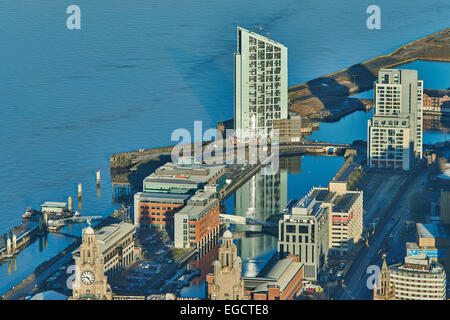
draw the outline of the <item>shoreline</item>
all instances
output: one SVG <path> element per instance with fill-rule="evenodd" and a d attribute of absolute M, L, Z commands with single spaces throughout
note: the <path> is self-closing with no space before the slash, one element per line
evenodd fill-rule
<path fill-rule="evenodd" d="M 338 120 L 344 116 L 344 113 L 339 111 L 339 106 L 350 99 L 359 100 L 362 106 L 364 99 L 348 98 L 352 95 L 367 91 L 373 88 L 373 82 L 376 80 L 378 71 L 384 68 L 392 68 L 419 60 L 425 61 L 442 62 L 450 62 L 450 27 L 440 31 L 403 45 L 389 54 L 378 56 L 364 62 L 356 64 L 341 70 L 288 88 L 289 106 L 289 111 L 292 111 L 304 117 L 310 118 L 319 121 L 325 121 L 329 118 Z"/>

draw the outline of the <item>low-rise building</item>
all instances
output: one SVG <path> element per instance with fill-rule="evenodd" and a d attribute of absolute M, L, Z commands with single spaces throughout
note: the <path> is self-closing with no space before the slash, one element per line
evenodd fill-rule
<path fill-rule="evenodd" d="M 174 214 L 187 204 L 187 200 L 192 196 L 189 194 L 180 194 L 149 192 L 139 192 L 134 195 L 134 224 L 138 227 L 147 227 L 145 228 L 155 227 L 161 229 L 165 229 L 169 227 L 173 227 L 174 219 Z"/>
<path fill-rule="evenodd" d="M 104 274 L 110 277 L 114 277 L 115 276 L 134 261 L 134 238 L 136 231 L 135 225 L 125 222 L 108 225 L 95 232 L 94 236 L 99 252 L 99 256 L 102 260 Z M 80 253 L 81 247 L 74 252 L 74 258 L 76 259 L 80 257 L 81 251 Z"/>
<path fill-rule="evenodd" d="M 188 193 L 192 194 L 206 185 L 211 184 L 215 184 L 219 193 L 225 189 L 226 185 L 226 178 L 227 174 L 224 165 L 192 164 L 176 164 L 171 162 L 170 161 L 157 169 L 150 175 L 143 180 L 143 192 L 177 193 Z"/>
<path fill-rule="evenodd" d="M 423 96 L 423 111 L 428 112 L 440 114 L 446 114 L 450 115 L 450 90 L 425 89 Z"/>
<path fill-rule="evenodd" d="M 444 267 L 446 271 L 450 271 L 450 227 L 439 223 L 431 223 L 427 224 L 417 223 L 417 242 L 407 242 L 406 244 L 407 256 L 411 257 L 424 254 L 432 261 L 440 264 Z"/>
<path fill-rule="evenodd" d="M 41 206 L 41 210 L 42 212 L 55 213 L 61 213 L 65 211 L 67 207 L 67 203 L 65 202 L 55 202 L 45 201 Z"/>
<path fill-rule="evenodd" d="M 174 236 L 175 248 L 196 248 L 200 250 L 215 242 L 213 241 L 219 235 L 219 224 L 220 202 L 217 196 L 216 186 L 207 186 L 202 190 L 197 191 L 188 201 L 187 205 L 175 214 L 174 223 Z"/>
<path fill-rule="evenodd" d="M 283 143 L 300 142 L 302 135 L 302 125 L 301 118 L 298 114 L 294 116 L 291 116 L 287 119 L 279 119 L 273 121 L 273 130 L 278 130 L 279 142 Z"/>
<path fill-rule="evenodd" d="M 244 277 L 245 291 L 249 295 L 251 300 L 293 300 L 297 295 L 301 293 L 303 285 L 303 264 L 299 262 L 299 257 L 294 255 L 288 255 L 287 257 L 278 261 L 265 273 L 260 274 L 256 277 Z"/>

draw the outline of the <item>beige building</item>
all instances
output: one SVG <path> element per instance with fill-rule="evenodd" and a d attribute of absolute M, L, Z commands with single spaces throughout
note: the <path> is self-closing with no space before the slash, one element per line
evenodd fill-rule
<path fill-rule="evenodd" d="M 134 242 L 135 226 L 129 223 L 121 222 L 122 223 L 108 225 L 95 232 L 91 225 L 87 228 L 83 229 L 83 242 L 73 254 L 76 265 L 75 280 L 73 284 L 73 295 L 72 299 L 112 299 L 112 294 L 111 290 L 107 284 L 107 278 L 115 276 L 134 261 Z"/>
<path fill-rule="evenodd" d="M 374 296 L 375 300 L 446 300 L 446 274 L 444 268 L 439 264 L 432 261 L 424 254 L 420 254 L 413 256 L 405 257 L 405 263 L 393 265 L 388 268 L 388 273 L 382 271 L 381 278 L 381 289 L 375 289 Z M 382 269 L 386 270 L 384 264 Z"/>
<path fill-rule="evenodd" d="M 207 295 L 210 300 L 245 300 L 249 298 L 244 295 L 244 281 L 241 276 L 242 270 L 242 260 L 237 254 L 237 248 L 233 241 L 233 235 L 228 229 L 223 236 L 223 241 L 219 249 L 218 258 L 214 263 L 214 270 L 213 274 L 207 274 Z"/>
<path fill-rule="evenodd" d="M 108 276 L 113 277 L 117 275 L 122 270 L 132 263 L 134 262 L 134 236 L 136 232 L 135 226 L 129 223 L 123 222 L 117 224 L 112 224 L 102 228 L 95 233 L 95 237 L 100 249 L 100 253 L 102 254 L 104 266 L 104 271 Z"/>
<path fill-rule="evenodd" d="M 75 279 L 72 284 L 73 288 L 73 296 L 68 298 L 71 300 L 111 300 L 113 295 L 110 287 L 107 282 L 107 277 L 104 272 L 104 268 L 103 257 L 100 250 L 100 246 L 96 239 L 95 233 L 93 228 L 89 226 L 82 231 L 82 243 L 79 249 L 74 253 L 74 257 L 76 265 Z"/>
<path fill-rule="evenodd" d="M 298 142 L 301 140 L 302 134 L 301 130 L 302 126 L 301 121 L 301 117 L 297 115 L 298 116 L 291 116 L 287 119 L 281 119 L 273 121 L 273 129 L 278 130 L 278 134 L 280 142 L 283 143 Z"/>
<path fill-rule="evenodd" d="M 314 200 L 315 205 L 328 208 L 328 238 L 329 254 L 342 255 L 351 250 L 352 246 L 360 240 L 362 234 L 363 222 L 363 191 L 353 191 L 347 190 L 347 181 L 336 181 L 332 180 L 326 188 L 314 187 L 305 198 L 311 199 L 311 201 L 305 201 L 305 206 L 308 206 Z"/>

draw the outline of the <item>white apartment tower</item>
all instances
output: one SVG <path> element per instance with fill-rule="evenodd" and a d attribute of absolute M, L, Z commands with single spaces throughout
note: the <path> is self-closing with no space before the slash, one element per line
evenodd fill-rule
<path fill-rule="evenodd" d="M 234 124 L 237 138 L 241 141 L 246 141 L 255 138 L 272 136 L 273 120 L 286 119 L 288 115 L 287 58 L 287 48 L 281 44 L 259 34 L 237 27 L 237 51 L 235 55 L 235 111 Z"/>
<path fill-rule="evenodd" d="M 385 168 L 410 170 L 414 163 L 415 158 L 422 159 L 422 133 L 423 129 L 422 125 L 423 89 L 423 81 L 418 79 L 418 74 L 416 70 L 385 69 L 381 69 L 374 87 L 374 117 L 368 121 L 368 147 L 367 151 L 368 165 L 372 168 Z"/>

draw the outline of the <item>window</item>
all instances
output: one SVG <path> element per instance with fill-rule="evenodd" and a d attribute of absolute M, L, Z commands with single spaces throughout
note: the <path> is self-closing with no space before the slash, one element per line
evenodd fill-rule
<path fill-rule="evenodd" d="M 302 233 L 303 234 L 308 233 L 308 226 L 304 226 L 300 225 L 298 229 L 298 233 Z"/>
<path fill-rule="evenodd" d="M 295 225 L 286 225 L 286 233 L 295 233 Z"/>

